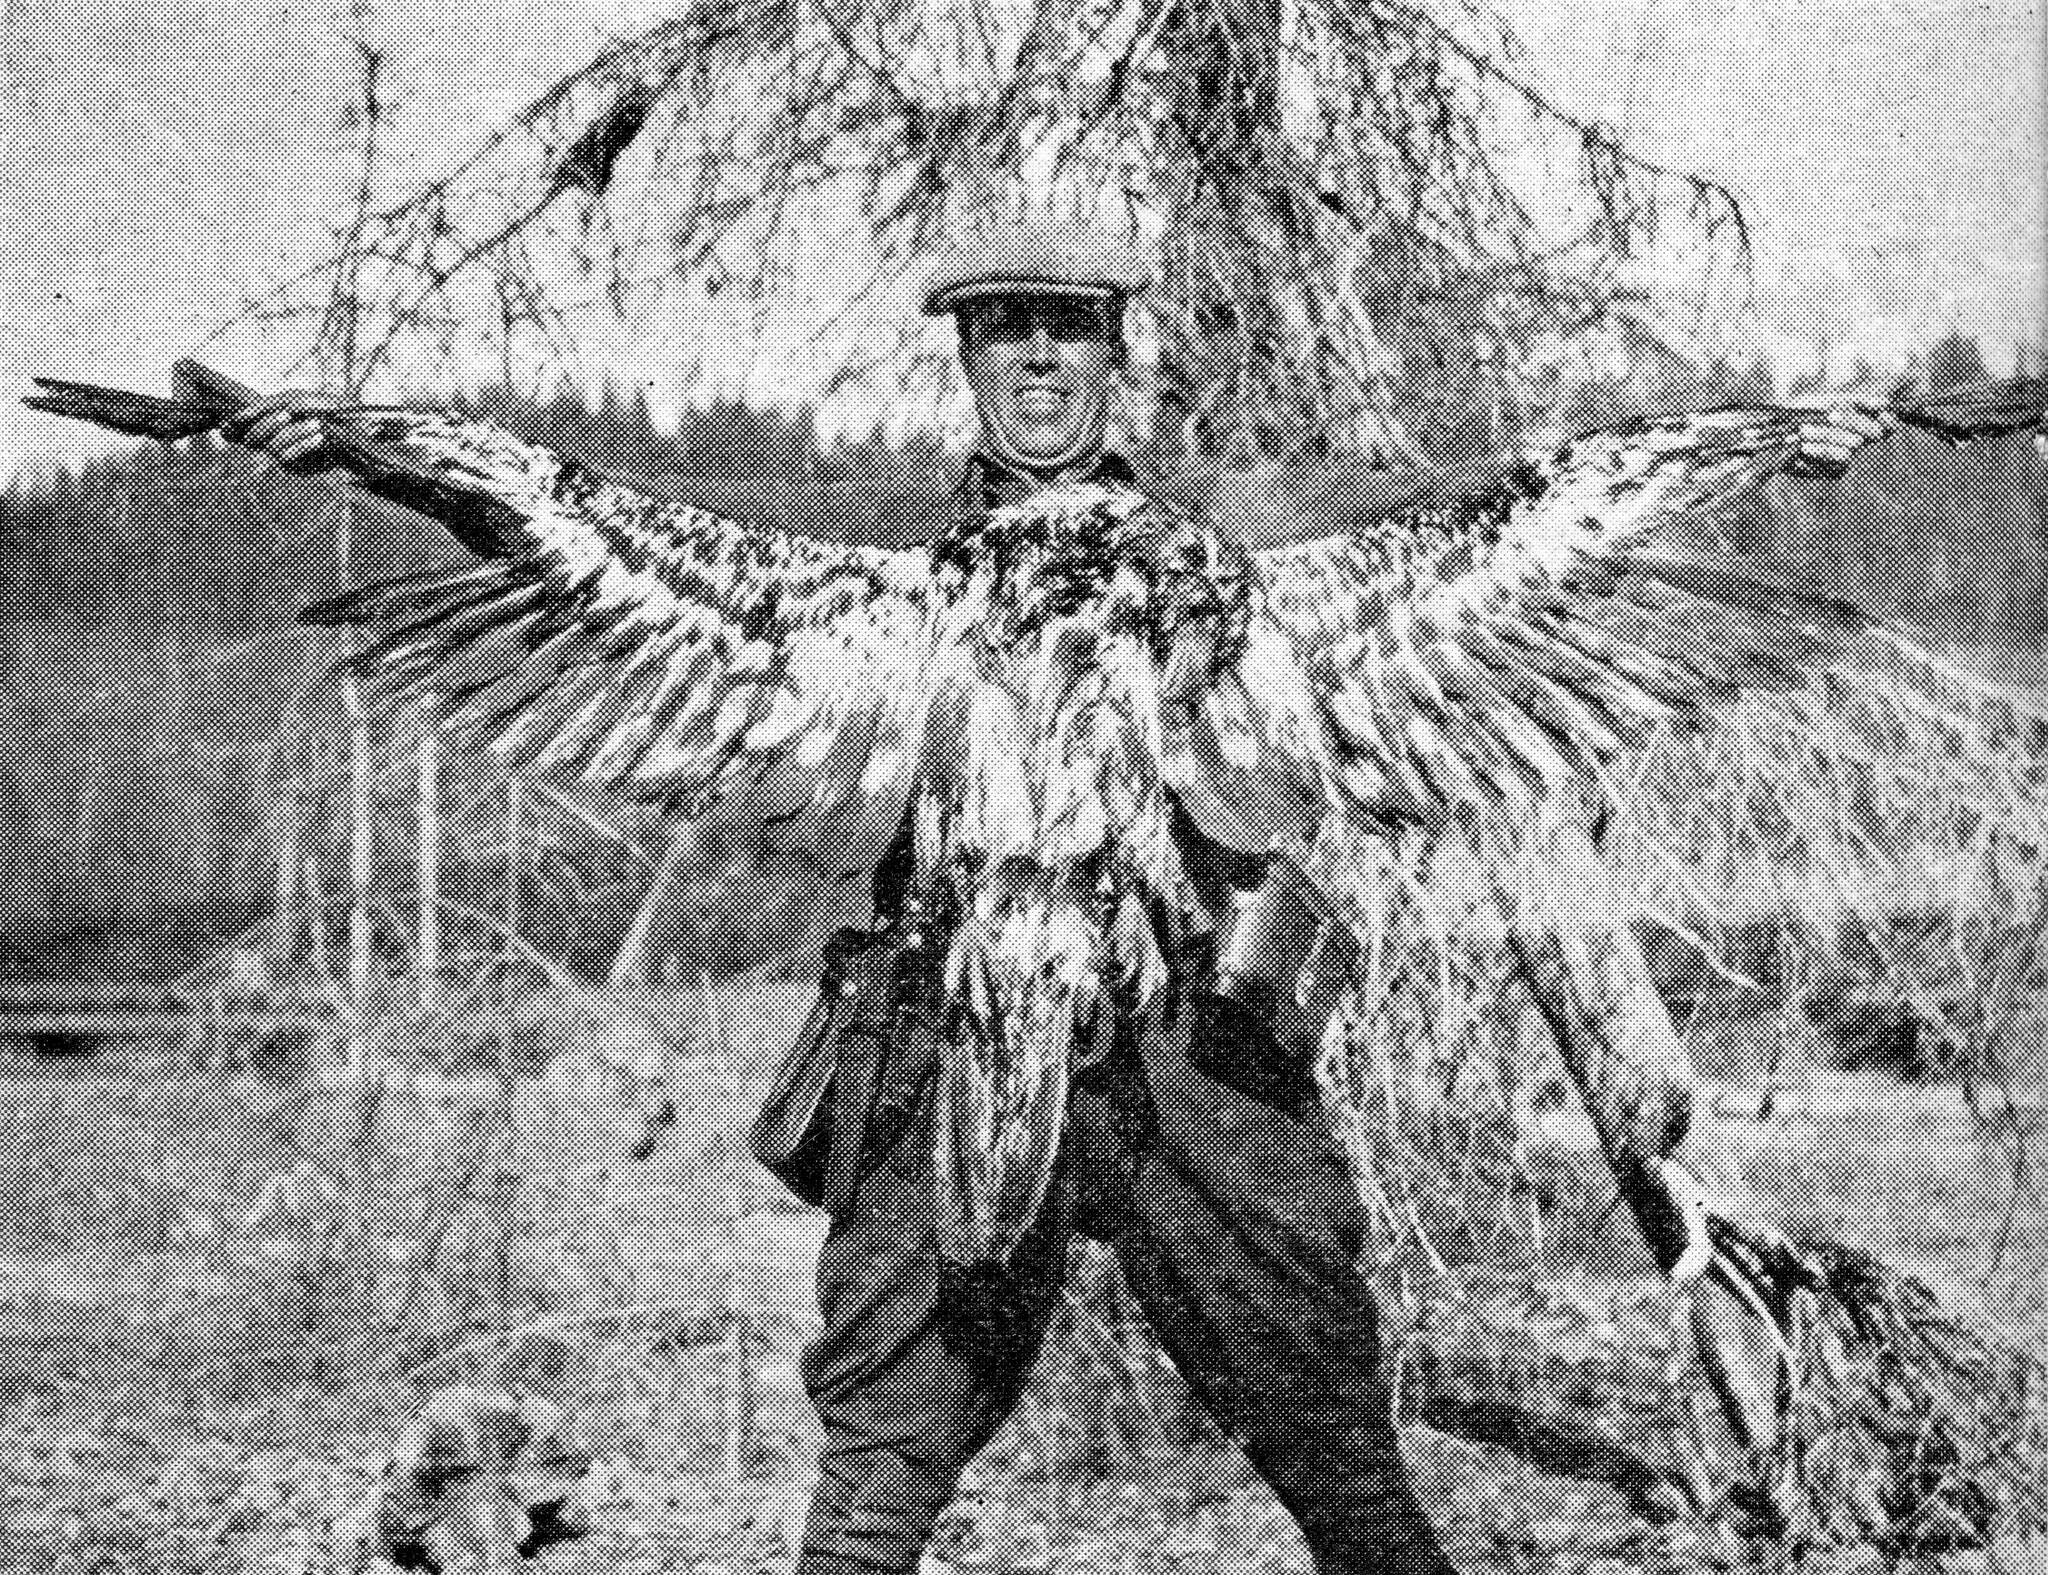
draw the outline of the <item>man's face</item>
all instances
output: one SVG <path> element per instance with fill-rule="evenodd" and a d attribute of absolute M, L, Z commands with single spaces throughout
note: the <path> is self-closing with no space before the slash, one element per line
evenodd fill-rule
<path fill-rule="evenodd" d="M 1123 359 L 1112 307 L 1083 299 L 1052 297 L 1016 297 L 991 300 L 962 309 L 961 324 L 963 367 L 975 397 L 986 453 L 1018 469 L 1049 474 L 1096 457 L 1103 448 L 1112 391 Z"/>

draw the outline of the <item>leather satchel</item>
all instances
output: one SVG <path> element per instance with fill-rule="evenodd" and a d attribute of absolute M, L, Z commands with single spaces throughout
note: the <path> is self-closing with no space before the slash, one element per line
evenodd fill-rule
<path fill-rule="evenodd" d="M 894 927 L 876 930 L 841 929 L 826 944 L 818 1000 L 777 1069 L 750 1135 L 754 1156 L 804 1202 L 842 1215 L 851 1205 L 859 1181 L 901 1138 L 938 1063 L 939 1034 L 925 1007 L 927 960 L 921 938 L 915 931 Z"/>

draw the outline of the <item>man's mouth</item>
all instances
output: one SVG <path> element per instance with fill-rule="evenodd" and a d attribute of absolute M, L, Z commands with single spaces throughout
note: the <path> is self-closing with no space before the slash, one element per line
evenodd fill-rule
<path fill-rule="evenodd" d="M 1063 390 L 1046 387 L 1026 387 L 1018 390 L 1014 396 L 1015 405 L 1021 414 L 1036 419 L 1050 419 L 1065 414 L 1070 396 Z"/>

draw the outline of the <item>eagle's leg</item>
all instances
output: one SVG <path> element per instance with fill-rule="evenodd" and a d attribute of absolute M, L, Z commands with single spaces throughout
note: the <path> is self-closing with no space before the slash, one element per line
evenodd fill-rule
<path fill-rule="evenodd" d="M 1509 949 L 1583 1099 L 1622 1194 L 1662 1270 L 1686 1290 L 1693 1336 L 1707 1377 L 1720 1400 L 1719 1417 L 1702 1416 L 1702 1449 L 1722 1458 L 1709 1466 L 1721 1483 L 1713 1498 L 1741 1489 L 1757 1512 L 1789 1514 L 1786 1423 L 1790 1387 L 1786 1318 L 1797 1260 L 1768 1232 L 1745 1231 L 1709 1210 L 1699 1132 L 1691 1123 L 1696 1100 L 1695 1074 L 1625 917 L 1627 910 L 1588 832 L 1574 820 L 1543 828 L 1523 865 L 1533 873 L 1516 897 L 1506 889 L 1499 866 L 1489 858 Z"/>

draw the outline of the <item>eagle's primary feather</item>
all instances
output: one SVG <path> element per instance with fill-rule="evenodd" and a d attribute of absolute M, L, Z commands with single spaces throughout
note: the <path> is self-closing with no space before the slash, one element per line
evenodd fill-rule
<path fill-rule="evenodd" d="M 676 805 L 780 824 L 810 845 L 869 860 L 910 815 L 923 877 L 949 881 L 960 917 L 947 963 L 953 1047 L 938 1157 L 952 1183 L 946 1247 L 967 1260 L 1007 1256 L 1035 1215 L 1053 1165 L 1071 1046 L 1110 976 L 1157 976 L 1160 948 L 1128 914 L 1198 906 L 1174 826 L 1182 817 L 1211 842 L 1250 856 L 1480 810 L 1518 812 L 1574 782 L 1597 780 L 1616 754 L 1744 689 L 1792 684 L 1863 625 L 1854 608 L 1745 563 L 1714 532 L 1728 507 L 1796 461 L 1806 411 L 1765 407 L 1688 416 L 1576 442 L 1451 509 L 1403 513 L 1351 532 L 1252 553 L 1214 518 L 1177 515 L 1128 488 L 1068 484 L 958 526 L 927 547 L 878 551 L 738 524 L 646 495 L 481 421 L 424 411 L 366 408 L 323 412 L 332 456 L 364 487 L 436 515 L 485 562 L 357 589 L 305 614 L 364 631 L 350 664 L 379 701 L 432 696 L 457 732 L 493 747 L 515 771 L 578 775 Z M 167 440 L 217 427 L 255 396 L 188 362 L 171 401 L 49 381 L 34 406 Z M 1953 437 L 2041 425 L 2042 391 L 2029 386 L 1891 413 Z"/>

